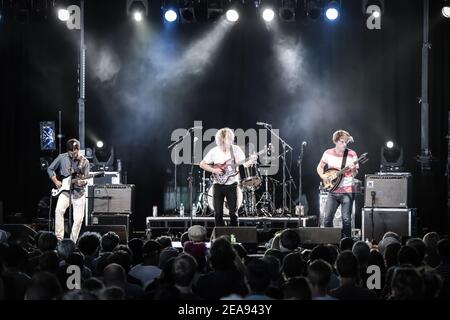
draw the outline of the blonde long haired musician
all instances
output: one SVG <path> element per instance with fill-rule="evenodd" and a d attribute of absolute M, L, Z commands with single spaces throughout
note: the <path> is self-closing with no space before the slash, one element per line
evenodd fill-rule
<path fill-rule="evenodd" d="M 231 169 L 235 172 L 227 172 L 230 167 L 224 168 L 222 165 L 228 162 L 236 164 L 244 161 L 243 165 L 248 168 L 254 161 L 256 157 L 254 156 L 247 161 L 245 161 L 245 154 L 239 146 L 233 144 L 234 138 L 234 133 L 230 128 L 226 128 L 219 129 L 215 136 L 215 141 L 217 146 L 210 150 L 203 159 L 200 164 L 200 168 L 218 176 L 229 176 L 225 182 L 214 180 L 214 194 L 213 198 L 215 217 L 215 222 L 216 226 L 224 226 L 223 213 L 223 208 L 225 197 L 228 203 L 230 218 L 230 226 L 237 226 L 237 217 L 236 213 L 237 207 L 237 188 L 240 178 L 237 168 Z"/>

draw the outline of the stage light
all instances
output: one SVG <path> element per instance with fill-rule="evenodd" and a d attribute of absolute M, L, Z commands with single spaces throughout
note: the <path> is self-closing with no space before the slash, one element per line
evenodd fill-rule
<path fill-rule="evenodd" d="M 97 148 L 101 148 L 99 149 L 103 148 L 104 144 L 103 141 L 99 140 L 96 144 Z"/>
<path fill-rule="evenodd" d="M 273 20 L 275 16 L 275 11 L 274 11 L 277 6 L 277 3 L 273 0 L 260 0 L 258 5 L 258 3 L 257 2 L 257 7 L 260 14 L 264 21 L 269 22 Z"/>
<path fill-rule="evenodd" d="M 381 16 L 380 12 L 379 11 L 375 11 L 372 13 L 373 17 L 378 18 Z"/>
<path fill-rule="evenodd" d="M 148 1 L 146 0 L 127 0 L 127 15 L 131 17 L 137 22 L 143 21 L 144 17 L 148 15 Z"/>
<path fill-rule="evenodd" d="M 194 4 L 195 6 L 194 0 L 179 0 L 179 5 L 180 19 L 182 23 L 191 23 L 196 21 L 195 9 Z"/>
<path fill-rule="evenodd" d="M 297 5 L 297 0 L 281 0 L 280 6 L 278 11 L 280 19 L 284 21 L 289 22 L 295 21 L 295 13 Z"/>
<path fill-rule="evenodd" d="M 273 20 L 275 15 L 275 14 L 273 10 L 274 9 L 272 9 L 266 8 L 268 9 L 264 9 L 263 12 L 262 16 L 265 21 L 269 22 Z"/>
<path fill-rule="evenodd" d="M 321 15 L 321 8 L 318 0 L 307 0 L 306 3 L 305 10 L 306 8 L 306 14 L 309 19 L 313 20 L 317 20 Z"/>
<path fill-rule="evenodd" d="M 404 170 L 403 165 L 403 149 L 398 146 L 392 141 L 387 141 L 382 147 L 380 153 L 381 162 L 380 165 L 380 172 L 401 172 Z"/>
<path fill-rule="evenodd" d="M 325 7 L 325 14 L 326 18 L 330 21 L 332 21 L 336 20 L 339 16 L 340 4 L 336 1 L 330 1 Z"/>
<path fill-rule="evenodd" d="M 70 15 L 68 10 L 62 8 L 58 10 L 58 19 L 65 22 L 66 21 L 69 19 Z"/>
<path fill-rule="evenodd" d="M 51 160 L 49 162 L 49 158 L 45 157 L 40 157 L 40 169 L 43 171 L 47 170 L 48 167 Z"/>
<path fill-rule="evenodd" d="M 228 11 L 227 9 L 226 16 L 227 20 L 231 22 L 234 22 L 238 21 L 239 17 L 239 13 L 234 9 L 229 9 Z"/>
<path fill-rule="evenodd" d="M 444 5 L 441 11 L 442 15 L 446 18 L 450 18 L 450 6 L 446 5 L 445 7 Z"/>
<path fill-rule="evenodd" d="M 215 20 L 216 20 L 223 14 L 224 10 L 224 4 L 222 0 L 207 0 L 207 14 L 208 20 L 214 21 Z"/>
<path fill-rule="evenodd" d="M 133 15 L 134 20 L 138 22 L 142 21 L 143 17 L 141 12 L 134 12 Z"/>
<path fill-rule="evenodd" d="M 178 16 L 176 12 L 172 9 L 168 9 L 164 14 L 164 17 L 167 22 L 173 22 L 177 20 L 178 18 Z"/>

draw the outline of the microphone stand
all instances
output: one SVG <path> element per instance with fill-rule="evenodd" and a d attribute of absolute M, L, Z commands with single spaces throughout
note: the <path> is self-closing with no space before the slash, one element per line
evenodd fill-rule
<path fill-rule="evenodd" d="M 177 214 L 178 214 L 178 198 L 177 179 L 177 162 L 178 152 L 177 148 L 176 148 L 181 141 L 190 134 L 190 131 L 194 128 L 189 128 L 191 129 L 187 130 L 186 134 L 168 146 L 168 149 L 175 147 L 175 152 L 174 171 L 174 178 L 175 198 L 175 206 L 174 213 Z"/>
<path fill-rule="evenodd" d="M 301 200 L 302 194 L 302 163 L 303 159 L 304 147 L 303 142 L 301 145 L 300 154 L 298 159 L 299 175 L 299 185 L 298 189 L 299 193 L 299 205 L 300 209 L 299 214 L 299 227 L 301 227 L 302 204 Z"/>
<path fill-rule="evenodd" d="M 375 191 L 371 191 L 371 220 L 372 232 L 372 236 L 371 241 L 375 240 L 374 239 L 374 227 L 375 229 L 374 222 L 374 208 L 376 192 Z"/>
<path fill-rule="evenodd" d="M 189 204 L 190 210 L 190 226 L 194 225 L 193 224 L 193 213 L 194 215 L 193 208 L 194 210 L 193 205 L 194 205 L 193 200 L 193 183 L 194 179 L 193 174 L 194 163 L 195 149 L 195 141 L 194 139 L 193 146 L 193 153 L 191 156 L 191 169 L 188 178 L 187 178 L 189 186 L 190 194 L 189 193 L 190 201 L 190 206 Z"/>
<path fill-rule="evenodd" d="M 283 206 L 282 213 L 284 214 L 286 207 L 286 191 L 287 193 L 286 186 L 286 174 L 285 170 L 286 164 L 286 153 L 293 150 L 293 148 L 288 144 L 279 136 L 273 131 L 270 125 L 264 124 L 263 126 L 274 136 L 282 143 L 283 150 L 283 154 L 280 156 L 283 160 Z"/>

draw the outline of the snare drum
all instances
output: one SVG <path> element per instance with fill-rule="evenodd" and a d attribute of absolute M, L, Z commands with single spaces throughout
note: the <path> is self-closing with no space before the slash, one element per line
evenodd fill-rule
<path fill-rule="evenodd" d="M 250 190 L 256 190 L 260 187 L 262 183 L 262 179 L 260 175 L 260 172 L 258 164 L 254 164 L 248 167 L 243 167 L 243 177 L 241 181 L 241 184 L 245 189 Z"/>
<path fill-rule="evenodd" d="M 214 212 L 214 202 L 213 198 L 214 194 L 214 185 L 215 184 L 211 185 L 208 191 L 208 206 L 211 211 Z M 236 215 L 241 205 L 242 207 L 243 199 L 243 194 L 242 190 L 238 185 L 237 188 L 237 198 Z M 224 201 L 223 210 L 223 214 L 225 215 L 229 215 L 229 211 L 227 201 L 225 197 Z"/>

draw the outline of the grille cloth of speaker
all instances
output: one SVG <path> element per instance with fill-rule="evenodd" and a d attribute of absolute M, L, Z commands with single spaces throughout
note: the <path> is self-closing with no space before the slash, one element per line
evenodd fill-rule
<path fill-rule="evenodd" d="M 134 185 L 98 185 L 94 187 L 93 194 L 93 206 L 92 211 L 96 213 L 132 213 L 134 210 Z"/>
<path fill-rule="evenodd" d="M 372 207 L 372 196 L 374 196 L 374 200 L 373 207 L 402 208 L 410 207 L 411 191 L 411 174 L 380 174 L 378 175 L 366 175 L 365 180 L 365 207 Z"/>

